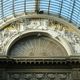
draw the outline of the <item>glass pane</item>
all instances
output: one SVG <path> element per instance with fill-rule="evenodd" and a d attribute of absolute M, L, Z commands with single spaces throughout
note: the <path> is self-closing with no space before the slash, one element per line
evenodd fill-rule
<path fill-rule="evenodd" d="M 35 0 L 26 0 L 26 12 L 34 12 L 35 10 L 35 2 L 36 4 Z"/>
<path fill-rule="evenodd" d="M 62 11 L 61 12 L 61 16 L 65 16 L 63 17 L 67 16 L 68 21 L 69 20 L 71 16 L 72 12 L 73 5 L 73 1 L 71 0 L 63 0 Z"/>
<path fill-rule="evenodd" d="M 48 12 L 49 0 L 44 1 L 46 0 L 40 0 L 40 11 Z"/>
<path fill-rule="evenodd" d="M 3 0 L 3 9 L 4 17 L 7 17 L 12 15 L 12 10 L 13 12 L 12 7 L 12 0 Z"/>
<path fill-rule="evenodd" d="M 14 7 L 15 13 L 25 12 L 24 11 L 24 0 L 15 0 L 14 3 Z"/>
<path fill-rule="evenodd" d="M 61 2 L 63 0 L 51 0 L 50 7 L 50 11 L 51 13 L 55 13 L 55 14 L 60 12 Z"/>
<path fill-rule="evenodd" d="M 1 0 L 0 2 L 0 20 L 2 16 L 1 7 Z"/>

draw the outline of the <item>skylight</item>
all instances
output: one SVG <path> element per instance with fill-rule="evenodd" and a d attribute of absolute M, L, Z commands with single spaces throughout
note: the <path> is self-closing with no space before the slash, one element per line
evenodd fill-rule
<path fill-rule="evenodd" d="M 80 27 L 80 0 L 0 0 L 0 21 L 3 21 L 7 19 L 8 18 L 9 20 L 9 17 L 14 17 L 18 15 L 24 13 L 22 14 L 26 13 L 30 13 L 38 11 L 42 11 L 47 14 L 50 15 L 50 14 L 57 15 L 59 17 L 66 19 L 67 21 L 72 23 L 79 27 Z"/>

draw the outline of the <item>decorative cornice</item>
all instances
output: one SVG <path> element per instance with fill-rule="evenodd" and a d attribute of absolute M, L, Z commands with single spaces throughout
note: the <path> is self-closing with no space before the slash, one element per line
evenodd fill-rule
<path fill-rule="evenodd" d="M 50 64 L 55 65 L 53 64 L 57 65 L 61 65 L 59 64 L 64 65 L 68 65 L 66 64 L 71 65 L 77 65 L 75 66 L 80 65 L 80 60 L 78 59 L 19 59 L 15 58 L 17 59 L 0 59 L 0 64 L 2 64 L 2 63 L 6 65 L 7 64 Z"/>

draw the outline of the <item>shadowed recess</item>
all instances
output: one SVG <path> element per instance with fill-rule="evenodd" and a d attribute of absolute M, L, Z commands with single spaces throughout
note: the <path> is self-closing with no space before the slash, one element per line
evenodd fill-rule
<path fill-rule="evenodd" d="M 53 57 L 51 58 L 56 57 L 64 57 L 68 55 L 67 52 L 61 44 L 55 40 L 49 37 L 42 35 L 29 35 L 31 36 L 24 37 L 21 39 L 15 42 L 11 47 L 8 52 L 8 54 L 10 57 L 14 57 L 18 58 L 16 57 L 20 58 L 18 57 L 27 58 L 49 58 Z"/>

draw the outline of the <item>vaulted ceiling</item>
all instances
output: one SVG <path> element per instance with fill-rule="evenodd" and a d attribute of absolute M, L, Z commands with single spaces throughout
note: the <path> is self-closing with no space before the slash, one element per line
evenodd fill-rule
<path fill-rule="evenodd" d="M 14 17 L 15 17 L 21 14 L 34 13 L 34 12 L 38 14 L 42 14 L 55 15 L 60 18 L 67 20 L 69 22 L 74 24 L 78 27 L 80 27 L 80 0 L 0 0 L 0 24 L 2 24 L 2 23 L 7 21 L 9 18 Z"/>

